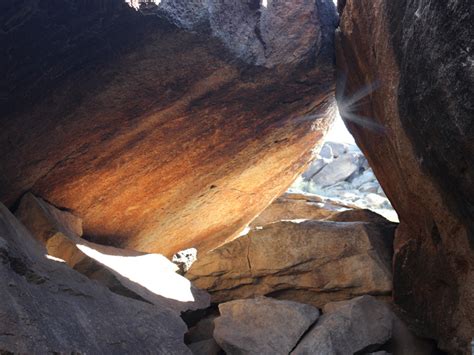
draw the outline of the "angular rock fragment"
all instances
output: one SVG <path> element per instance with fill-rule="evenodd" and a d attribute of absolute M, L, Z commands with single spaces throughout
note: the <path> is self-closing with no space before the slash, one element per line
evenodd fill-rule
<path fill-rule="evenodd" d="M 198 287 L 206 290 L 211 294 L 213 303 L 264 295 L 321 306 L 332 301 L 349 299 L 367 293 L 384 297 L 390 296 L 392 288 L 391 262 L 394 225 L 381 224 L 358 222 L 347 222 L 307 221 L 296 223 L 290 221 L 273 223 L 239 238 L 201 256 L 193 265 L 186 275 Z"/>
<path fill-rule="evenodd" d="M 319 319 L 317 323 L 303 338 L 291 353 L 293 355 L 321 355 L 367 353 L 377 350 L 392 338 L 392 328 L 395 317 L 389 307 L 384 303 L 369 296 L 362 296 L 351 300 L 327 304 L 323 309 L 323 316 Z"/>
<path fill-rule="evenodd" d="M 192 264 L 196 261 L 197 257 L 197 250 L 194 248 L 190 248 L 185 250 L 180 251 L 173 255 L 172 260 L 172 262 L 176 264 L 179 268 L 180 274 L 183 274 L 188 271 Z"/>
<path fill-rule="evenodd" d="M 325 166 L 312 178 L 315 183 L 323 188 L 345 180 L 359 169 L 359 156 L 356 154 L 344 154 L 329 164 Z"/>
<path fill-rule="evenodd" d="M 1 351 L 7 353 L 88 353 L 92 354 L 137 353 L 190 354 L 189 349 L 184 345 L 183 336 L 186 330 L 185 324 L 175 312 L 163 307 L 119 296 L 111 292 L 106 288 L 78 273 L 63 263 L 47 259 L 45 250 L 1 203 L 0 205 L 0 299 L 0 317 Z"/>
<path fill-rule="evenodd" d="M 253 299 L 237 300 L 218 305 L 221 316 L 215 320 L 214 338 L 226 353 L 230 355 L 239 354 L 288 354 L 294 347 L 300 338 L 315 321 L 319 315 L 319 311 L 311 306 L 289 301 L 283 301 L 262 297 Z"/>
<path fill-rule="evenodd" d="M 95 244 L 80 238 L 80 219 L 66 211 L 62 211 L 29 193 L 23 197 L 16 214 L 19 219 L 33 235 L 37 239 L 46 247 L 48 254 L 63 260 L 71 267 L 89 277 L 100 282 L 116 293 L 171 308 L 178 311 L 183 311 L 209 307 L 210 296 L 205 292 L 196 288 L 186 279 L 176 273 L 178 267 L 163 256 L 158 254 L 149 254 Z"/>

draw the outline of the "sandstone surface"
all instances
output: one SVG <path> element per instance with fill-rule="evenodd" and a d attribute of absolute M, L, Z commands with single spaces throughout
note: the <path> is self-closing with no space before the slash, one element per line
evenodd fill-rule
<path fill-rule="evenodd" d="M 255 230 L 206 254 L 201 255 L 186 275 L 196 286 L 209 292 L 213 302 L 220 302 L 263 295 L 312 304 L 319 307 L 329 302 L 349 299 L 362 294 L 371 294 L 383 297 L 390 296 L 392 288 L 391 262 L 394 225 L 359 222 L 306 221 L 299 223 L 289 221 L 273 223 Z"/>
<path fill-rule="evenodd" d="M 0 63 L 0 201 L 12 208 L 29 189 L 58 207 L 69 209 L 83 220 L 84 233 L 95 242 L 149 252 L 159 252 L 171 257 L 175 252 L 191 247 L 207 250 L 234 236 L 276 197 L 282 194 L 310 160 L 310 151 L 321 139 L 332 120 L 334 80 L 333 35 L 337 20 L 334 5 L 329 1 L 311 0 L 302 5 L 290 2 L 274 3 L 265 11 L 252 2 L 190 1 L 170 1 L 157 14 L 143 15 L 119 0 L 69 0 L 57 2 L 33 0 L 26 2 L 5 2 L 1 10 Z M 202 16 L 206 26 L 186 22 L 192 14 Z M 237 25 L 246 31 L 234 31 Z"/>

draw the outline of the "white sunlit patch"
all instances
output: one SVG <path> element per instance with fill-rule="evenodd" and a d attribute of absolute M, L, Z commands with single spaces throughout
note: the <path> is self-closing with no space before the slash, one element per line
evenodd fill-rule
<path fill-rule="evenodd" d="M 53 256 L 48 254 L 45 255 L 47 259 L 52 260 L 58 262 L 66 263 L 65 262 L 64 260 Z"/>
<path fill-rule="evenodd" d="M 284 222 L 288 222 L 296 224 L 299 224 L 303 222 L 308 221 L 308 219 L 283 219 L 280 221 Z"/>
<path fill-rule="evenodd" d="M 246 235 L 250 232 L 251 228 L 248 226 L 246 226 L 238 235 L 238 237 L 241 237 Z"/>
<path fill-rule="evenodd" d="M 148 254 L 133 256 L 111 255 L 101 252 L 90 247 L 85 244 L 76 244 L 79 249 L 85 254 L 118 273 L 132 282 L 142 286 L 157 295 L 183 302 L 191 302 L 195 301 L 194 297 L 191 290 L 191 285 L 190 281 L 176 274 L 177 266 L 173 264 L 163 256 L 159 254 Z"/>
<path fill-rule="evenodd" d="M 267 6 L 267 0 L 262 0 L 262 6 L 266 8 Z"/>

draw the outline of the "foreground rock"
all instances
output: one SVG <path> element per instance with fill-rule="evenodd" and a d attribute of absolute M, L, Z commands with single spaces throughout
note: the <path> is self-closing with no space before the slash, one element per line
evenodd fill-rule
<path fill-rule="evenodd" d="M 389 296 L 392 288 L 391 269 L 392 242 L 394 226 L 388 227 L 384 224 L 376 224 L 360 222 L 346 222 L 305 221 L 300 223 L 288 222 L 273 223 L 239 238 L 201 256 L 193 265 L 186 275 L 198 287 L 211 293 L 213 303 L 261 295 L 270 295 L 277 298 L 286 299 L 312 304 L 319 307 L 331 301 L 343 300 L 367 293 L 380 296 Z"/>
<path fill-rule="evenodd" d="M 30 190 L 57 206 L 68 208 L 83 219 L 85 233 L 96 242 L 148 252 L 159 252 L 170 258 L 175 252 L 191 247 L 206 251 L 235 235 L 289 185 L 310 160 L 310 150 L 319 142 L 332 119 L 334 79 L 332 36 L 336 25 L 336 13 L 332 1 L 312 0 L 304 3 L 276 2 L 266 9 L 253 2 L 189 1 L 165 1 L 160 16 L 145 16 L 128 7 L 123 0 L 71 0 L 56 2 L 34 0 L 30 3 L 12 2 L 2 7 L 0 23 L 5 24 L 0 43 L 6 54 L 0 56 L 0 125 L 0 201 L 12 207 L 24 192 Z M 208 23 L 202 30 L 192 19 Z"/>
<path fill-rule="evenodd" d="M 420 333 L 438 338 L 442 347 L 453 353 L 469 353 L 474 331 L 474 170 L 474 143 L 472 127 L 472 89 L 474 82 L 472 63 L 473 14 L 471 1 L 439 2 L 434 0 L 408 1 L 392 1 L 348 0 L 343 11 L 337 42 L 337 60 L 341 75 L 338 90 L 339 109 L 348 127 L 367 158 L 384 190 L 401 219 L 396 238 L 394 265 L 394 300 L 421 325 Z"/>
<path fill-rule="evenodd" d="M 395 317 L 387 305 L 369 296 L 362 296 L 351 300 L 327 304 L 323 309 L 323 315 L 314 328 L 308 332 L 294 350 L 291 354 L 311 354 L 318 355 L 366 353 L 377 350 L 390 340 L 392 336 L 392 328 Z"/>
<path fill-rule="evenodd" d="M 31 194 L 26 194 L 22 199 L 16 214 L 20 221 L 24 224 L 34 237 L 44 245 L 49 255 L 63 260 L 71 267 L 92 279 L 99 281 L 115 293 L 165 307 L 169 307 L 179 312 L 209 307 L 210 296 L 205 292 L 196 288 L 186 279 L 176 273 L 178 267 L 163 256 L 158 254 L 147 254 L 95 244 L 79 238 L 82 232 L 80 219 L 68 212 L 60 210 Z"/>
<path fill-rule="evenodd" d="M 190 354 L 182 339 L 186 329 L 185 324 L 174 311 L 116 295 L 104 287 L 71 269 L 62 262 L 48 260 L 44 249 L 1 203 L 0 206 L 0 299 L 0 315 L 1 353 L 89 353 L 93 354 L 136 353 Z"/>
<path fill-rule="evenodd" d="M 288 301 L 282 301 L 261 297 L 256 299 L 240 300 L 219 304 L 220 317 L 215 320 L 214 338 L 227 354 L 289 354 L 303 334 L 315 321 L 319 315 L 319 311 L 311 306 Z"/>

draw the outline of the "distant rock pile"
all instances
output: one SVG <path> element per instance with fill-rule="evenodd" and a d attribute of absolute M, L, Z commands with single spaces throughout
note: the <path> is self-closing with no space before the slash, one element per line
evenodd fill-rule
<path fill-rule="evenodd" d="M 328 197 L 355 205 L 360 208 L 367 208 L 378 212 L 391 220 L 397 220 L 396 214 L 394 210 L 362 152 L 355 144 L 347 144 L 338 142 L 328 141 L 322 147 L 320 152 L 315 158 L 308 168 L 291 187 L 289 191 L 300 191 Z"/>

